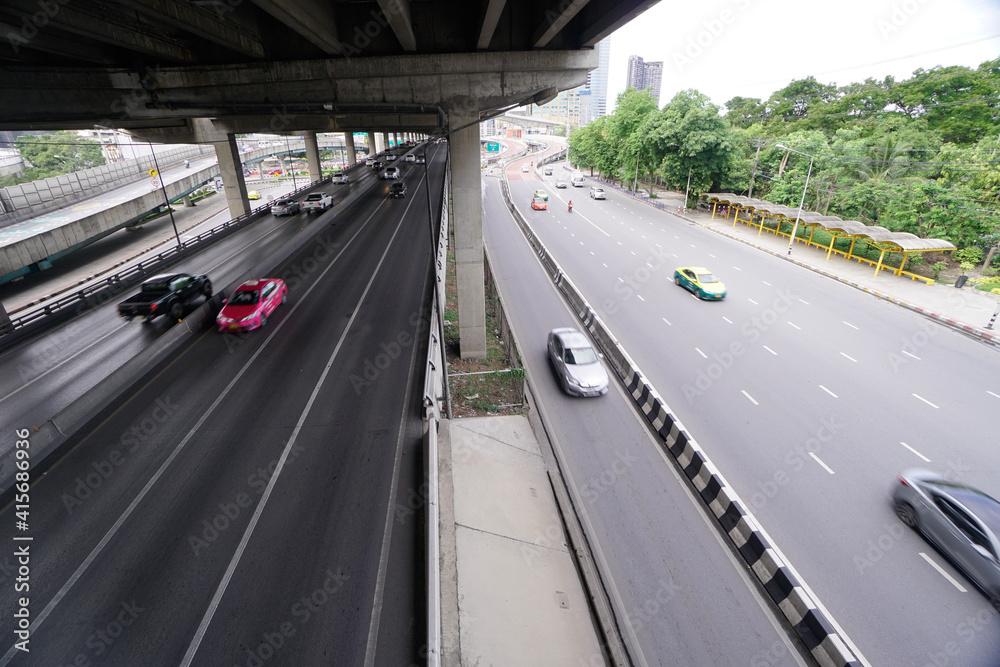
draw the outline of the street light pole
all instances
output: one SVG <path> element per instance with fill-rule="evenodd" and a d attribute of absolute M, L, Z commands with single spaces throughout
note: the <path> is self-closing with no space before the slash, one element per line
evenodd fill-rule
<path fill-rule="evenodd" d="M 690 184 L 691 178 L 693 171 L 693 167 L 689 167 L 689 175 L 687 181 L 687 186 L 685 198 L 684 203 L 684 209 L 686 210 L 688 206 L 689 198 Z"/>
<path fill-rule="evenodd" d="M 787 254 L 791 255 L 794 241 L 797 231 L 797 227 L 800 220 L 804 204 L 804 199 L 806 195 L 811 174 L 811 169 L 813 165 L 813 156 L 809 154 L 794 150 L 777 143 L 777 147 L 791 152 L 795 152 L 804 156 L 810 157 L 810 163 L 805 184 L 793 229 L 790 239 Z"/>
<path fill-rule="evenodd" d="M 288 152 L 288 156 L 291 167 L 290 171 L 292 175 L 293 181 L 293 190 L 297 189 L 297 182 L 295 177 L 294 162 L 293 155 L 292 157 L 291 153 L 290 145 L 287 133 L 286 135 L 286 149 Z M 320 177 L 322 173 L 322 169 L 320 167 Z"/>
<path fill-rule="evenodd" d="M 157 160 L 155 155 L 155 151 L 151 142 L 147 142 L 150 148 L 157 174 L 157 176 L 165 202 L 165 205 L 169 214 L 177 242 L 179 247 L 183 245 L 179 237 L 179 234 L 167 194 L 165 188 L 162 174 L 159 169 Z"/>

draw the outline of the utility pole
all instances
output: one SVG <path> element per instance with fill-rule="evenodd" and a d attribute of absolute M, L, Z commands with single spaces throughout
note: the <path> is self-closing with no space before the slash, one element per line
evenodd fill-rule
<path fill-rule="evenodd" d="M 758 162 L 759 155 L 760 151 L 763 141 L 757 138 L 756 153 L 753 165 L 748 196 L 748 198 L 752 198 L 756 169 Z"/>

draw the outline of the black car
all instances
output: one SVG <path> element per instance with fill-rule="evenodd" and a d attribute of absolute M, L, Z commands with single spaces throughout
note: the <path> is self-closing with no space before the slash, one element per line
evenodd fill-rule
<path fill-rule="evenodd" d="M 179 273 L 159 275 L 149 278 L 141 284 L 140 293 L 118 304 L 118 312 L 124 318 L 130 320 L 134 317 L 143 317 L 147 322 L 162 314 L 168 315 L 173 319 L 181 319 L 185 312 L 185 303 L 202 296 L 209 299 L 213 292 L 211 282 L 206 275 L 192 275 Z"/>
<path fill-rule="evenodd" d="M 383 166 L 381 161 L 380 161 L 375 160 L 371 165 L 372 169 L 377 172 L 377 171 L 381 170 Z"/>
<path fill-rule="evenodd" d="M 397 182 L 390 185 L 388 196 L 391 198 L 400 198 L 404 197 L 407 189 L 405 182 Z"/>

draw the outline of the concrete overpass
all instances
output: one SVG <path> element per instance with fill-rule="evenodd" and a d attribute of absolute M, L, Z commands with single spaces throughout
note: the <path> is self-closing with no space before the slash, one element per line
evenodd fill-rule
<path fill-rule="evenodd" d="M 596 43 L 656 3 L 652 0 L 475 0 L 460 4 L 447 0 L 225 0 L 205 4 L 176 0 L 89 0 L 86 4 L 7 0 L 0 7 L 0 27 L 6 37 L 0 49 L 0 129 L 61 129 L 100 126 L 122 128 L 154 141 L 214 144 L 231 212 L 236 216 L 249 210 L 235 135 L 256 132 L 304 134 L 310 168 L 319 161 L 315 132 L 344 132 L 350 155 L 355 131 L 371 132 L 376 143 L 389 132 L 408 136 L 449 135 L 452 158 L 460 328 L 463 356 L 485 357 L 486 347 L 479 170 L 478 123 L 482 118 L 526 103 L 545 103 L 562 90 L 582 85 L 597 62 Z"/>

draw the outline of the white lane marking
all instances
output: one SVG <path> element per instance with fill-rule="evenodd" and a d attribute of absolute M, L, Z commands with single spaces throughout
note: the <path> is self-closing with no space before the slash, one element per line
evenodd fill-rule
<path fill-rule="evenodd" d="M 918 360 L 922 360 L 919 357 L 905 350 L 902 350 L 902 353 L 907 355 L 914 359 Z"/>
<path fill-rule="evenodd" d="M 640 235 L 642 239 L 646 239 L 647 237 L 643 235 Z"/>
<path fill-rule="evenodd" d="M 706 354 L 697 347 L 695 349 L 702 357 L 707 359 L 708 357 Z"/>
<path fill-rule="evenodd" d="M 733 324 L 733 322 L 728 318 L 724 316 L 721 318 L 728 323 L 731 324 Z"/>
<path fill-rule="evenodd" d="M 843 323 L 852 328 L 856 330 L 860 330 L 858 329 L 860 328 L 846 321 L 843 321 Z"/>
<path fill-rule="evenodd" d="M 575 238 L 575 234 L 573 233 L 572 233 L 569 235 L 573 238 Z"/>
<path fill-rule="evenodd" d="M 34 378 L 0 398 L 0 402 L 4 401 L 54 371 L 61 367 L 95 346 L 110 336 L 116 333 L 126 326 L 130 326 L 127 321 L 80 350 Z"/>
<path fill-rule="evenodd" d="M 656 247 L 661 248 L 663 247 L 658 243 L 655 243 Z"/>
<path fill-rule="evenodd" d="M 579 245 L 583 245 L 585 244 L 581 241 L 580 240 Z"/>
<path fill-rule="evenodd" d="M 1000 395 L 997 394 L 989 390 L 987 390 L 987 393 L 997 398 L 1000 398 Z"/>
<path fill-rule="evenodd" d="M 770 283 L 766 281 L 762 281 L 764 285 L 768 286 L 772 286 L 771 285 Z"/>
<path fill-rule="evenodd" d="M 690 247 L 694 248 L 698 247 L 693 244 L 689 244 Z"/>
<path fill-rule="evenodd" d="M 764 345 L 764 349 L 771 353 L 772 355 L 777 356 L 778 356 L 776 352 L 775 352 L 770 348 L 768 346 Z"/>
<path fill-rule="evenodd" d="M 672 324 L 665 318 L 660 318 L 669 326 Z"/>
<path fill-rule="evenodd" d="M 801 330 L 801 328 L 791 322 L 788 322 L 789 325 L 798 330 Z"/>
<path fill-rule="evenodd" d="M 593 256 L 595 256 L 595 253 L 592 251 L 590 251 L 590 254 Z"/>
<path fill-rule="evenodd" d="M 644 302 L 645 300 L 642 296 L 637 294 L 636 296 L 639 300 Z"/>
<path fill-rule="evenodd" d="M 620 246 L 624 245 L 621 243 L 623 242 L 618 241 L 617 240 L 617 244 Z"/>
<path fill-rule="evenodd" d="M 674 235 L 675 240 L 676 239 L 679 239 L 679 236 L 678 235 Z"/>
<path fill-rule="evenodd" d="M 798 299 L 796 299 L 805 305 L 810 305 L 808 302 L 800 298 Z"/>
<path fill-rule="evenodd" d="M 289 318 L 283 320 L 271 330 L 270 335 L 246 363 L 165 460 L 118 519 L 56 594 L 36 617 L 29 628 L 31 634 L 36 634 L 37 628 L 51 613 L 94 561 L 149 492 L 173 461 L 237 383 L 246 371 L 252 366 L 256 359 L 265 349 L 269 349 L 268 344 L 278 333 L 290 317 L 327 272 L 331 269 L 378 211 L 378 207 L 346 243 L 320 275 L 317 280 L 292 306 L 288 313 Z M 0 659 L 0 665 L 8 664 L 18 650 L 16 646 L 12 646 Z"/>
<path fill-rule="evenodd" d="M 624 282 L 623 277 L 622 279 L 619 275 L 618 280 L 620 282 Z"/>
<path fill-rule="evenodd" d="M 744 390 L 741 390 L 741 393 L 745 396 L 755 405 L 759 405 L 759 403 L 748 393 Z"/>
<path fill-rule="evenodd" d="M 710 253 L 709 252 L 709 256 L 713 258 L 717 258 L 716 257 L 714 254 Z"/>
<path fill-rule="evenodd" d="M 602 263 L 602 264 L 604 267 L 605 268 L 609 268 L 607 264 L 606 263 Z"/>
<path fill-rule="evenodd" d="M 821 460 L 819 458 L 814 452 L 810 452 L 810 456 L 830 474 L 832 475 L 835 474 L 834 471 Z"/>
<path fill-rule="evenodd" d="M 355 308 L 310 395 L 288 440 L 276 466 L 238 545 L 205 613 L 180 663 L 181 667 L 189 667 L 192 662 L 244 553 L 255 528 L 271 495 L 286 461 L 336 359 L 344 342 L 349 334 L 355 320 L 375 281 L 408 212 L 409 204 L 404 212 Z"/>
<path fill-rule="evenodd" d="M 931 462 L 931 460 L 904 442 L 900 442 L 900 444 L 909 450 L 925 462 Z"/>
<path fill-rule="evenodd" d="M 759 305 L 759 303 L 752 299 L 749 299 L 748 297 L 748 301 L 754 305 Z"/>
<path fill-rule="evenodd" d="M 637 254 L 633 251 L 630 251 L 630 254 L 634 256 Z"/>
<path fill-rule="evenodd" d="M 737 266 L 733 265 L 732 268 L 738 271 L 742 271 L 742 269 Z"/>
<path fill-rule="evenodd" d="M 967 590 L 924 552 L 919 552 L 919 555 L 925 559 L 928 563 L 961 592 L 965 593 Z"/>
<path fill-rule="evenodd" d="M 838 396 L 823 385 L 819 385 L 819 387 L 827 393 L 834 398 L 838 398 Z"/>
<path fill-rule="evenodd" d="M 914 393 L 912 395 L 930 406 L 936 409 L 940 408 L 939 407 L 933 403 Z"/>
<path fill-rule="evenodd" d="M 840 353 L 840 354 L 849 360 L 853 362 L 857 363 L 857 360 L 843 352 Z"/>

